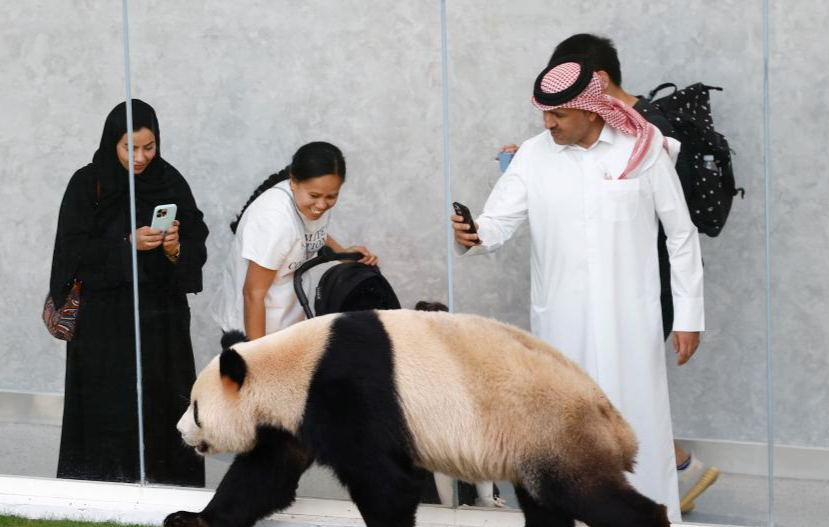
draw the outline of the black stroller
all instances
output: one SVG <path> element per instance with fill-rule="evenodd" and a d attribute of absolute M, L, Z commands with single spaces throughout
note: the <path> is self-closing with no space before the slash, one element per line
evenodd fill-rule
<path fill-rule="evenodd" d="M 359 253 L 336 253 L 330 247 L 324 246 L 319 251 L 317 255 L 300 266 L 294 274 L 294 289 L 307 318 L 332 313 L 376 309 L 400 309 L 401 305 L 393 289 L 377 267 L 365 265 L 355 262 L 364 256 Z M 350 260 L 331 267 L 323 273 L 317 286 L 315 295 L 314 310 L 310 308 L 308 299 L 302 287 L 302 274 L 317 265 L 338 260 Z"/>

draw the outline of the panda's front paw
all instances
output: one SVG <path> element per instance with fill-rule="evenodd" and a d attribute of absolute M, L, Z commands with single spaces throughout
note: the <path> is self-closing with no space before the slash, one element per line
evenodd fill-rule
<path fill-rule="evenodd" d="M 204 520 L 200 514 L 186 511 L 178 511 L 167 516 L 163 523 L 163 527 L 210 527 L 208 523 Z"/>

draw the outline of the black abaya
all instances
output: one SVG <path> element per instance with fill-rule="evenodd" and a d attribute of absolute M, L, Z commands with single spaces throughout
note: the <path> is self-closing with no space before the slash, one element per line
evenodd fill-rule
<path fill-rule="evenodd" d="M 82 282 L 81 307 L 74 339 L 68 343 L 63 424 L 57 477 L 127 482 L 139 480 L 139 452 L 129 210 L 128 174 L 119 163 L 114 149 L 126 130 L 125 104 L 117 106 L 107 119 L 100 146 L 91 164 L 79 170 L 71 179 L 62 202 L 53 259 L 51 293 L 59 306 L 75 277 Z M 204 486 L 204 461 L 182 443 L 175 424 L 186 408 L 195 373 L 190 333 L 190 315 L 186 294 L 201 291 L 201 269 L 206 260 L 205 242 L 208 232 L 188 186 L 182 176 L 160 156 L 158 125 L 153 109 L 141 101 L 133 100 L 134 129 L 147 128 L 155 134 L 158 153 L 144 171 L 136 176 L 136 226 L 148 225 L 155 205 L 174 203 L 178 206 L 180 257 L 174 264 L 164 254 L 162 248 L 138 252 L 138 267 L 142 370 L 145 473 L 149 482 L 198 486 Z"/>

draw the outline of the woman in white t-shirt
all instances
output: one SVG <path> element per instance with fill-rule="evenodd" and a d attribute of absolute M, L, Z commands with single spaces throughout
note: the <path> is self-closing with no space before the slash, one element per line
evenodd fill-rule
<path fill-rule="evenodd" d="M 266 179 L 255 191 L 231 226 L 235 236 L 221 280 L 221 290 L 213 306 L 213 315 L 224 331 L 243 328 L 249 340 L 280 330 L 301 320 L 305 317 L 293 288 L 293 272 L 326 244 L 337 252 L 361 252 L 364 256 L 359 262 L 369 265 L 377 265 L 378 259 L 364 246 L 355 246 L 345 249 L 330 236 L 328 229 L 331 208 L 335 207 L 346 172 L 345 159 L 338 147 L 325 142 L 313 142 L 302 146 L 294 155 L 290 166 Z"/>

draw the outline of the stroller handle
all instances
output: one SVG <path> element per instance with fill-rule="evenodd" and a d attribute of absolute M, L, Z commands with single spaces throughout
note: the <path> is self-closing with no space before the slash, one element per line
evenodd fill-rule
<path fill-rule="evenodd" d="M 315 317 L 310 308 L 308 299 L 302 287 L 302 283 L 301 279 L 303 274 L 315 266 L 333 261 L 342 260 L 351 260 L 356 261 L 361 259 L 364 255 L 358 252 L 350 253 L 338 253 L 327 246 L 323 246 L 318 252 L 317 256 L 305 262 L 294 272 L 293 283 L 295 292 L 304 311 L 308 319 Z"/>

